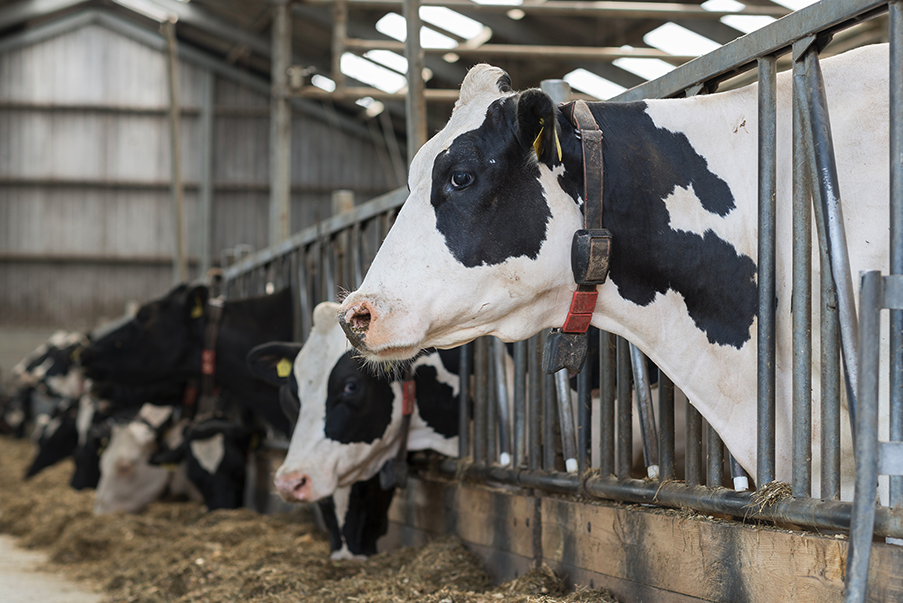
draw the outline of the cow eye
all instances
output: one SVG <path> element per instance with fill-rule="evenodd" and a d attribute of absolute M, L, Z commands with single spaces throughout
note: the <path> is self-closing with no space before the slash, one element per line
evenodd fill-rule
<path fill-rule="evenodd" d="M 466 187 L 473 183 L 474 178 L 472 173 L 463 171 L 453 171 L 450 177 L 450 183 L 453 189 L 461 189 Z"/>
<path fill-rule="evenodd" d="M 353 380 L 351 380 L 346 382 L 343 388 L 343 395 L 352 395 L 356 394 L 359 390 L 360 386 L 358 382 Z"/>

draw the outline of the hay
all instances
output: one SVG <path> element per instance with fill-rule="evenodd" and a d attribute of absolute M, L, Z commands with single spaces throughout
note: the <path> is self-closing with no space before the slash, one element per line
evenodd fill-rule
<path fill-rule="evenodd" d="M 751 500 L 751 505 L 757 507 L 758 512 L 762 512 L 765 508 L 787 499 L 792 498 L 792 489 L 789 484 L 775 481 L 767 484 L 753 493 Z"/>
<path fill-rule="evenodd" d="M 261 516 L 247 509 L 205 512 L 200 505 L 184 502 L 156 502 L 140 515 L 93 515 L 94 491 L 77 492 L 67 487 L 73 465 L 68 461 L 48 469 L 26 483 L 21 478 L 33 452 L 30 442 L 0 438 L 0 531 L 19 536 L 21 545 L 45 549 L 50 555 L 52 571 L 61 571 L 107 593 L 109 602 L 145 603 L 208 603 L 239 600 L 254 603 L 344 602 L 507 603 L 611 603 L 616 600 L 602 590 L 579 589 L 568 594 L 561 579 L 547 568 L 532 571 L 516 580 L 494 587 L 479 562 L 456 537 L 439 538 L 422 548 L 405 548 L 375 556 L 364 562 L 330 561 L 327 537 L 317 531 L 310 508 L 301 506 L 291 514 Z"/>

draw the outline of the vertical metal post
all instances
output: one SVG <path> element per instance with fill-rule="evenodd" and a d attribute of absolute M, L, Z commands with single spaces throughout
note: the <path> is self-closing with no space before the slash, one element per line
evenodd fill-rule
<path fill-rule="evenodd" d="M 213 225 L 213 196 L 214 128 L 215 76 L 211 70 L 203 70 L 201 75 L 200 140 L 200 151 L 199 206 L 199 218 L 200 226 L 198 240 L 201 275 L 206 275 L 211 266 L 212 229 Z"/>
<path fill-rule="evenodd" d="M 272 31 L 271 87 L 270 160 L 270 197 L 269 242 L 271 246 L 288 238 L 290 231 L 291 163 L 291 111 L 289 94 L 288 75 L 291 59 L 291 17 L 288 0 L 274 0 L 274 15 Z"/>
<path fill-rule="evenodd" d="M 495 364 L 495 402 L 498 409 L 499 460 L 502 465 L 507 466 L 511 464 L 511 422 L 508 411 L 508 357 L 508 351 L 501 339 L 492 339 L 493 352 L 492 357 Z"/>
<path fill-rule="evenodd" d="M 675 418 L 674 385 L 671 380 L 663 371 L 659 370 L 659 451 L 660 479 L 664 481 L 674 479 L 675 473 Z"/>
<path fill-rule="evenodd" d="M 528 444 L 527 465 L 530 470 L 540 469 L 542 460 L 542 435 L 543 389 L 544 373 L 541 368 L 542 348 L 542 339 L 540 335 L 535 335 L 528 340 L 528 371 L 529 385 Z"/>
<path fill-rule="evenodd" d="M 488 402 L 487 397 L 487 383 L 486 342 L 485 338 L 479 338 L 473 342 L 474 348 L 474 372 L 475 378 L 474 413 L 473 435 L 474 439 L 474 462 L 484 462 L 486 458 L 486 419 Z"/>
<path fill-rule="evenodd" d="M 582 475 L 591 465 L 591 440 L 592 408 L 591 389 L 592 363 L 586 361 L 583 368 L 577 377 L 577 391 L 578 409 L 577 454 L 578 470 Z M 591 337 L 596 335 L 592 332 L 587 336 Z"/>
<path fill-rule="evenodd" d="M 497 463 L 499 459 L 498 434 L 498 390 L 497 385 L 498 381 L 496 371 L 494 343 L 496 339 L 490 336 L 486 336 L 486 364 L 485 368 L 486 380 L 486 402 L 487 406 L 486 417 L 486 435 L 487 463 Z"/>
<path fill-rule="evenodd" d="M 558 418 L 563 452 L 565 460 L 566 472 L 576 472 L 578 468 L 573 415 L 571 403 L 569 376 L 568 369 L 561 369 L 554 374 L 557 396 Z"/>
<path fill-rule="evenodd" d="M 606 331 L 599 331 L 599 472 L 604 476 L 614 475 L 615 468 L 615 354 L 612 354 L 612 347 L 611 334 Z"/>
<path fill-rule="evenodd" d="M 344 74 L 341 69 L 341 59 L 345 49 L 345 41 L 347 38 L 347 27 L 348 15 L 347 4 L 345 0 L 334 0 L 333 4 L 333 26 L 331 50 L 331 72 L 332 78 L 335 83 L 337 92 L 344 92 L 346 85 L 346 80 Z"/>
<path fill-rule="evenodd" d="M 473 342 L 460 347 L 459 392 L 459 458 L 471 457 L 469 432 L 470 420 L 470 379 L 471 373 L 473 350 Z"/>
<path fill-rule="evenodd" d="M 706 436 L 706 450 L 707 454 L 706 471 L 706 483 L 709 488 L 723 487 L 723 464 L 724 466 L 723 444 L 719 436 L 713 427 L 706 422 L 705 430 Z"/>
<path fill-rule="evenodd" d="M 554 375 L 543 374 L 543 394 L 542 398 L 543 402 L 542 424 L 543 442 L 543 469 L 551 471 L 556 469 L 556 456 L 557 406 L 556 402 L 557 398 Z"/>
<path fill-rule="evenodd" d="M 632 422 L 631 367 L 629 345 L 625 339 L 618 337 L 616 349 L 617 359 L 617 458 L 616 469 L 618 477 L 626 477 L 630 476 L 632 465 L 632 453 L 633 443 Z"/>
<path fill-rule="evenodd" d="M 405 53 L 408 63 L 407 81 L 408 85 L 406 107 L 407 153 L 409 165 L 418 150 L 426 141 L 426 123 L 425 84 L 423 79 L 424 57 L 424 51 L 420 44 L 421 19 L 419 14 L 420 0 L 403 0 L 403 15 L 406 21 Z"/>
<path fill-rule="evenodd" d="M 702 441 L 703 441 L 702 416 L 691 403 L 688 399 L 686 405 L 686 441 L 685 464 L 685 483 L 690 486 L 701 485 L 703 476 Z"/>
<path fill-rule="evenodd" d="M 168 56 L 167 67 L 170 106 L 169 117 L 171 152 L 171 178 L 170 187 L 174 220 L 174 255 L 173 270 L 175 283 L 188 281 L 188 266 L 186 254 L 187 240 L 185 221 L 184 194 L 181 167 L 180 119 L 181 115 L 178 74 L 178 51 L 175 30 L 175 18 L 170 18 L 163 26 L 167 41 Z"/>
<path fill-rule="evenodd" d="M 527 350 L 528 344 L 525 340 L 514 343 L 514 408 L 513 451 L 514 455 L 513 462 L 514 467 L 522 467 L 525 461 L 526 447 L 527 399 Z"/>
<path fill-rule="evenodd" d="M 758 240 L 758 255 L 757 390 L 757 477 L 761 486 L 774 481 L 775 475 L 775 302 L 776 293 L 775 278 L 776 188 L 776 57 L 770 56 L 758 59 L 758 111 L 759 115 L 758 138 L 759 207 Z"/>
<path fill-rule="evenodd" d="M 903 274 L 903 2 L 895 0 L 889 3 L 890 72 L 889 77 L 890 117 L 890 274 Z M 894 441 L 903 441 L 903 310 L 890 310 L 890 425 L 889 440 Z M 903 506 L 903 476 L 890 476 L 890 506 Z"/>
<path fill-rule="evenodd" d="M 805 133 L 800 117 L 801 111 L 807 110 L 805 103 L 805 54 L 814 43 L 814 38 L 809 37 L 794 44 L 793 59 L 793 100 L 795 109 L 793 117 L 793 179 L 792 314 L 792 368 L 793 374 L 792 397 L 793 416 L 792 421 L 793 445 L 792 464 L 792 489 L 794 497 L 809 496 L 811 483 L 811 273 L 811 211 L 806 169 Z"/>
<path fill-rule="evenodd" d="M 654 479 L 659 479 L 659 469 L 658 438 L 653 407 L 651 397 L 651 388 L 647 373 L 646 356 L 634 345 L 629 343 L 637 409 L 640 421 L 644 463 L 647 469 L 647 477 Z"/>

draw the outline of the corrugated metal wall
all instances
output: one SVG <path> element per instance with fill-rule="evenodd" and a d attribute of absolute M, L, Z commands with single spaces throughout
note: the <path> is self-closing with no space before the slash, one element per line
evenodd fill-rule
<path fill-rule="evenodd" d="M 19 44 L 0 44 L 0 325 L 41 325 L 88 329 L 104 318 L 119 315 L 128 300 L 145 300 L 165 292 L 172 285 L 173 226 L 169 188 L 170 159 L 165 58 L 160 37 L 153 32 L 129 35 L 137 27 L 104 15 L 57 28 L 43 38 L 32 35 Z M 259 249 L 268 245 L 269 100 L 261 88 L 249 86 L 247 73 L 232 76 L 230 67 L 191 62 L 183 53 L 179 68 L 182 115 L 181 141 L 190 258 L 200 257 L 198 193 L 203 163 L 201 113 L 205 98 L 205 81 L 213 83 L 212 157 L 213 191 L 211 258 L 216 264 L 223 250 L 243 243 Z M 329 215 L 331 190 L 342 188 L 355 189 L 360 202 L 397 186 L 385 166 L 384 154 L 359 126 L 360 137 L 338 127 L 342 118 L 328 110 L 326 121 L 295 110 L 293 117 L 292 231 Z"/>

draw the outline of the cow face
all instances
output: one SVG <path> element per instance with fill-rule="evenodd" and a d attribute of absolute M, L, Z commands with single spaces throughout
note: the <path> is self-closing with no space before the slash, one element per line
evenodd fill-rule
<path fill-rule="evenodd" d="M 550 98 L 536 89 L 515 95 L 503 70 L 480 64 L 469 71 L 448 125 L 420 149 L 411 165 L 408 198 L 359 289 L 347 297 L 340 309 L 342 324 L 351 342 L 370 359 L 387 360 L 411 358 L 423 347 L 452 347 L 489 333 L 507 341 L 523 340 L 545 326 L 562 322 L 568 306 L 566 287 L 575 288 L 569 274 L 570 236 L 582 224 L 579 206 L 558 185 L 565 165 L 559 160 L 556 109 Z"/>
<path fill-rule="evenodd" d="M 31 464 L 26 471 L 25 479 L 32 477 L 44 469 L 70 456 L 75 452 L 79 438 L 77 427 L 78 404 L 72 400 L 64 399 L 54 411 L 52 415 L 40 415 L 32 436 L 37 446 L 37 452 Z"/>
<path fill-rule="evenodd" d="M 337 321 L 337 304 L 323 303 L 315 309 L 313 330 L 295 359 L 291 378 L 294 382 L 300 404 L 300 412 L 286 459 L 276 474 L 276 485 L 283 497 L 290 501 L 314 501 L 330 495 L 340 486 L 348 486 L 373 476 L 398 449 L 402 412 L 402 383 L 387 373 L 374 375 L 348 343 Z M 430 448 L 449 455 L 457 453 L 457 405 L 458 377 L 447 370 L 438 352 L 417 358 L 413 364 L 418 391 L 417 406 L 411 420 L 407 446 L 412 450 Z"/>
<path fill-rule="evenodd" d="M 183 284 L 173 289 L 166 295 L 142 305 L 134 316 L 127 316 L 90 334 L 90 345 L 82 352 L 81 361 L 89 376 L 97 380 L 108 380 L 131 385 L 146 385 L 174 377 L 173 373 L 183 360 L 189 348 L 189 339 L 200 341 L 205 323 L 204 319 L 208 293 L 206 286 L 189 287 Z"/>
<path fill-rule="evenodd" d="M 83 394 L 86 388 L 84 373 L 79 363 L 80 354 L 87 342 L 85 336 L 76 332 L 57 331 L 48 340 L 16 365 L 12 369 L 19 383 L 26 387 L 35 388 L 42 392 L 55 397 L 77 399 Z"/>

